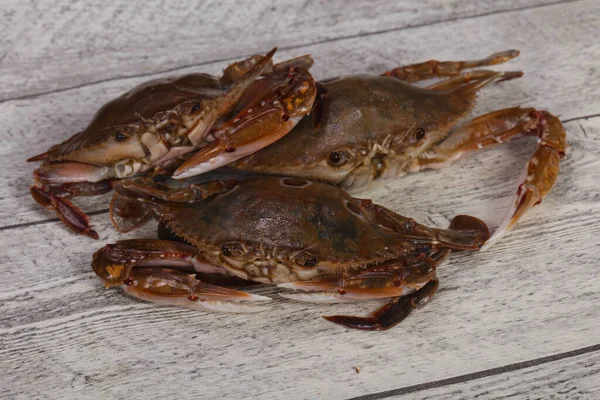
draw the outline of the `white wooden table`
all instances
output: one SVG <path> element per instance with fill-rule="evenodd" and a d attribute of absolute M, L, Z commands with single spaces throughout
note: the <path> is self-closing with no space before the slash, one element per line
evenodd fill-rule
<path fill-rule="evenodd" d="M 54 0 L 4 0 L 0 6 L 0 207 L 0 398 L 232 398 L 285 399 L 526 398 L 600 398 L 600 39 L 600 3 L 596 0 L 500 0 L 486 3 L 477 0 L 337 1 L 324 0 L 236 2 L 219 0 L 174 2 L 142 0 L 96 1 Z M 28 193 L 33 166 L 23 161 L 85 126 L 100 105 L 140 82 L 159 76 L 196 71 L 218 73 L 227 63 L 275 46 L 280 46 L 279 59 L 311 53 L 317 61 L 312 72 L 319 78 L 362 72 L 378 73 L 396 66 L 433 58 L 448 60 L 475 58 L 511 48 L 521 49 L 521 57 L 497 69 L 523 70 L 525 77 L 484 89 L 475 114 L 516 105 L 533 106 L 559 115 L 567 130 L 570 149 L 554 191 L 515 230 L 487 253 L 456 255 L 438 271 L 442 288 L 431 304 L 388 332 L 365 332 L 343 329 L 318 316 L 341 312 L 365 314 L 374 304 L 323 306 L 284 301 L 268 286 L 254 290 L 275 297 L 273 312 L 250 315 L 207 314 L 157 306 L 132 299 L 118 290 L 104 290 L 89 267 L 91 254 L 102 244 L 121 237 L 108 225 L 107 207 L 109 196 L 77 200 L 92 217 L 101 238 L 99 242 L 69 233 L 54 217 L 35 206 Z M 468 212 L 496 226 L 510 200 L 521 168 L 535 148 L 534 140 L 525 139 L 461 160 L 448 169 L 409 175 L 362 195 L 425 223 L 445 227 L 453 215 Z M 153 236 L 152 226 L 126 236 Z"/>

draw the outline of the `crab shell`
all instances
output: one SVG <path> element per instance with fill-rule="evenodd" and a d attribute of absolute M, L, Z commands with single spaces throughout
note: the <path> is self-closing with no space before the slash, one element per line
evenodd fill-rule
<path fill-rule="evenodd" d="M 207 260 L 223 266 L 239 277 L 262 282 L 279 283 L 310 279 L 320 276 L 340 275 L 344 270 L 382 262 L 414 251 L 414 247 L 408 242 L 402 241 L 398 234 L 371 223 L 364 218 L 352 197 L 328 185 L 294 178 L 272 178 L 261 180 L 251 180 L 207 201 L 182 206 L 169 204 L 158 206 L 160 218 L 173 232 L 201 250 Z"/>
<path fill-rule="evenodd" d="M 203 101 L 223 95 L 226 89 L 217 78 L 206 74 L 198 73 L 179 77 L 149 81 L 105 104 L 96 114 L 86 129 L 73 136 L 64 142 L 52 147 L 45 153 L 29 160 L 43 159 L 46 165 L 41 167 L 37 176 L 50 181 L 62 178 L 66 181 L 73 182 L 76 171 L 80 171 L 80 181 L 94 182 L 113 177 L 121 178 L 143 172 L 166 161 L 171 145 L 174 151 L 170 155 L 170 159 L 192 150 L 192 145 L 186 137 L 198 122 L 197 117 L 202 111 L 200 105 Z M 58 170 L 54 163 L 65 163 L 65 168 Z M 74 163 L 80 164 L 77 168 Z"/>

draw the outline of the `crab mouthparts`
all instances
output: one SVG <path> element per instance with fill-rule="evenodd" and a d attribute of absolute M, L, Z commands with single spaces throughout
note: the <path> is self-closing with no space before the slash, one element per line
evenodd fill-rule
<path fill-rule="evenodd" d="M 97 182 L 114 176 L 114 169 L 106 166 L 96 166 L 88 164 L 76 163 L 57 163 L 55 164 L 47 164 L 43 165 L 34 172 L 35 179 L 43 183 L 68 183 L 91 182 Z"/>

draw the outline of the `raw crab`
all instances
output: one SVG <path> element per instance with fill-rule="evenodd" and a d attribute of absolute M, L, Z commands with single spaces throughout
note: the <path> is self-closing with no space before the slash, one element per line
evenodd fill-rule
<path fill-rule="evenodd" d="M 559 161 L 566 151 L 566 134 L 559 119 L 546 111 L 516 107 L 492 112 L 460 125 L 460 121 L 473 109 L 478 90 L 490 83 L 521 77 L 522 72 L 498 72 L 487 70 L 462 71 L 502 63 L 518 55 L 517 51 L 511 50 L 474 61 L 440 62 L 433 60 L 394 69 L 380 76 L 362 75 L 332 79 L 316 83 L 316 99 L 313 107 L 314 87 L 306 70 L 312 61 L 306 56 L 276 65 L 270 78 L 254 81 L 270 57 L 255 57 L 225 70 L 226 87 L 238 88 L 236 101 L 228 102 L 227 112 L 212 115 L 213 133 L 206 134 L 212 124 L 202 123 L 201 138 L 221 137 L 187 161 L 177 156 L 190 146 L 179 146 L 156 134 L 150 137 L 161 143 L 157 148 L 167 148 L 170 165 L 150 151 L 150 163 L 142 145 L 137 145 L 138 155 L 129 145 L 113 140 L 113 133 L 95 136 L 94 130 L 87 130 L 34 160 L 44 159 L 44 165 L 34 174 L 41 186 L 34 186 L 31 191 L 38 202 L 57 211 L 61 219 L 78 231 L 91 234 L 86 217 L 56 193 L 82 194 L 109 189 L 104 183 L 82 183 L 74 190 L 72 184 L 54 186 L 49 192 L 48 187 L 59 180 L 71 182 L 76 174 L 78 180 L 90 182 L 98 171 L 98 154 L 110 155 L 114 165 L 107 170 L 124 170 L 116 176 L 127 176 L 151 167 L 174 170 L 173 177 L 181 179 L 227 164 L 229 169 L 326 181 L 351 190 L 363 188 L 367 183 L 429 168 L 439 168 L 469 153 L 521 136 L 537 136 L 538 146 L 524 170 L 515 199 L 500 226 L 486 244 L 486 248 L 511 229 L 527 210 L 540 202 L 553 186 L 559 171 Z M 272 87 L 280 85 L 287 73 L 292 75 L 291 83 L 285 83 L 294 100 L 285 104 L 299 104 L 298 118 L 312 110 L 289 134 L 267 147 L 242 159 L 235 146 L 226 146 L 232 136 L 226 133 L 237 117 L 230 118 L 226 124 L 220 120 L 232 107 L 246 115 L 262 102 L 258 100 Z M 138 89 L 104 107 L 93 122 L 112 126 L 120 111 L 133 118 L 137 110 L 124 100 L 129 96 L 144 104 L 151 104 L 153 90 L 160 88 L 167 99 L 178 98 L 180 91 L 173 84 L 164 86 L 151 82 L 142 90 Z M 85 147 L 85 154 L 72 149 L 71 142 L 96 143 L 105 140 L 102 153 L 95 147 Z M 447 79 L 423 88 L 410 83 L 435 77 Z M 77 174 L 65 173 L 65 161 L 77 161 Z M 211 85 L 198 85 L 222 92 L 222 82 L 211 78 Z M 192 131 L 192 139 L 183 139 L 195 149 L 202 144 Z M 255 151 L 267 142 L 260 139 L 243 154 Z M 152 107 L 152 112 L 170 107 L 177 102 L 169 99 L 168 106 Z M 276 115 L 277 124 L 287 114 L 280 110 Z M 277 140 L 290 129 L 285 128 L 272 138 Z M 210 102 L 217 102 L 228 95 L 211 97 Z M 250 127 L 260 126 L 262 139 L 263 123 L 261 119 Z M 202 103 L 199 114 L 212 109 Z M 143 117 L 157 121 L 151 112 L 146 112 Z M 133 143 L 143 142 L 144 135 L 138 137 Z M 126 160 L 127 167 L 120 167 L 122 160 Z"/>
<path fill-rule="evenodd" d="M 219 273 L 257 282 L 273 284 L 303 292 L 282 294 L 286 298 L 319 303 L 343 302 L 382 298 L 393 298 L 370 317 L 330 316 L 325 319 L 350 327 L 364 329 L 387 329 L 404 319 L 415 307 L 425 304 L 437 290 L 436 268 L 454 250 L 477 250 L 489 236 L 486 225 L 474 217 L 460 216 L 453 219 L 452 230 L 429 228 L 366 200 L 356 199 L 337 187 L 298 178 L 265 177 L 236 183 L 217 181 L 176 189 L 135 180 L 121 181 L 115 184 L 117 202 L 110 207 L 121 207 L 128 202 L 150 208 L 177 241 L 146 239 L 125 240 L 104 246 L 93 255 L 92 268 L 106 287 L 120 286 L 130 295 L 157 303 L 208 311 L 242 312 L 261 311 L 264 307 L 242 303 L 270 300 L 266 297 L 212 285 L 203 281 L 202 275 Z"/>
<path fill-rule="evenodd" d="M 111 181 L 144 173 L 157 172 L 173 163 L 180 165 L 182 157 L 188 157 L 184 167 L 198 173 L 221 166 L 251 153 L 273 142 L 291 130 L 301 118 L 311 110 L 316 92 L 315 83 L 307 70 L 312 64 L 312 59 L 306 56 L 273 65 L 271 60 L 274 50 L 264 56 L 255 56 L 229 66 L 221 78 L 199 73 L 144 83 L 103 106 L 97 113 L 86 129 L 28 161 L 42 161 L 42 166 L 34 171 L 35 184 L 31 189 L 32 196 L 41 205 L 56 212 L 65 225 L 77 232 L 97 239 L 97 234 L 90 226 L 86 215 L 65 198 L 70 196 L 103 194 L 111 189 Z"/>

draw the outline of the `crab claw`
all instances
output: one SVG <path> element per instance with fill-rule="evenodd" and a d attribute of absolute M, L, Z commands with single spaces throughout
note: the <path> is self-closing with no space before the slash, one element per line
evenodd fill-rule
<path fill-rule="evenodd" d="M 61 221 L 69 228 L 75 232 L 88 236 L 94 239 L 98 239 L 98 234 L 90 226 L 88 216 L 65 197 L 75 195 L 88 196 L 106 193 L 112 189 L 110 179 L 112 175 L 109 168 L 80 163 L 57 163 L 53 164 L 44 164 L 33 173 L 37 185 L 32 186 L 30 190 L 33 198 L 38 204 L 47 209 L 55 212 Z M 45 155 L 33 157 L 36 159 Z"/>
<path fill-rule="evenodd" d="M 34 177 L 37 182 L 48 183 L 69 183 L 92 182 L 98 182 L 113 177 L 110 167 L 101 167 L 88 164 L 78 163 L 58 163 L 54 164 L 45 164 L 34 171 Z"/>
<path fill-rule="evenodd" d="M 251 302 L 271 301 L 271 299 L 267 297 L 205 283 L 196 279 L 194 274 L 185 274 L 181 272 L 168 269 L 144 268 L 133 271 L 131 280 L 121 286 L 127 294 L 143 300 L 162 305 L 172 306 L 207 312 L 245 313 L 265 311 L 268 307 L 245 304 Z M 166 286 L 171 290 L 171 285 L 177 286 L 173 294 L 163 292 Z"/>
<path fill-rule="evenodd" d="M 87 215 L 69 201 L 54 194 L 46 191 L 36 186 L 31 186 L 31 193 L 34 200 L 43 207 L 56 212 L 58 217 L 67 227 L 76 232 L 90 237 L 94 239 L 100 238 L 95 230 L 91 229 Z"/>
<path fill-rule="evenodd" d="M 516 195 L 507 213 L 497 229 L 481 248 L 482 251 L 488 249 L 503 236 L 509 232 L 528 210 L 542 201 L 543 197 L 547 195 L 553 186 L 558 176 L 560 159 L 565 156 L 566 146 L 566 134 L 560 120 L 555 116 L 543 111 L 532 111 L 532 118 L 537 121 L 536 128 L 539 132 L 538 148 L 523 169 Z"/>
<path fill-rule="evenodd" d="M 308 72 L 299 68 L 291 68 L 284 73 L 276 73 L 264 79 L 258 87 L 262 86 L 265 93 L 263 96 L 258 96 L 237 115 L 214 132 L 215 140 L 206 146 L 179 167 L 172 176 L 177 180 L 204 173 L 223 166 L 259 150 L 278 140 L 292 130 L 303 117 L 310 112 L 316 95 L 316 88 L 314 80 Z"/>
<path fill-rule="evenodd" d="M 269 297 L 249 293 L 233 289 L 217 286 L 200 281 L 193 272 L 197 268 L 206 268 L 205 261 L 198 258 L 198 250 L 193 246 L 171 241 L 146 239 L 122 240 L 105 246 L 94 254 L 91 267 L 106 287 L 121 286 L 126 293 L 137 298 L 163 305 L 167 305 L 211 312 L 245 313 L 262 311 L 266 308 L 246 303 L 270 301 Z"/>

